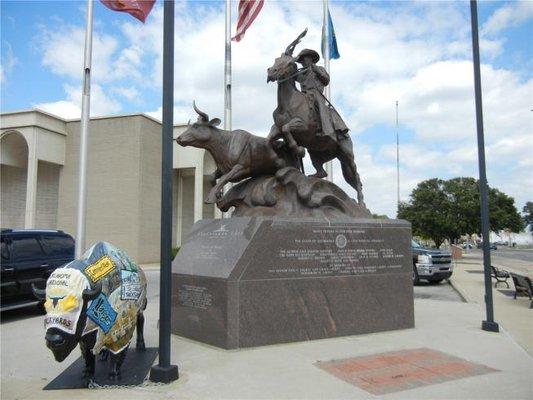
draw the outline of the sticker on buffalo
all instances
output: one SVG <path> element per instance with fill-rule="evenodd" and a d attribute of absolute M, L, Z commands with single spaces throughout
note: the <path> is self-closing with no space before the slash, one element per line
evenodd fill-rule
<path fill-rule="evenodd" d="M 90 278 L 93 282 L 97 282 L 104 277 L 116 267 L 112 259 L 109 256 L 105 255 L 89 266 L 85 270 L 85 272 Z"/>
<path fill-rule="evenodd" d="M 141 284 L 140 277 L 138 273 L 127 270 L 121 270 L 121 300 L 137 300 L 141 292 Z"/>
<path fill-rule="evenodd" d="M 45 329 L 52 328 L 57 328 L 68 333 L 74 334 L 81 313 L 83 302 L 82 296 L 83 290 L 89 287 L 89 280 L 78 270 L 64 267 L 54 270 L 47 281 L 46 290 L 46 299 L 44 305 L 47 314 L 44 321 L 44 325 Z"/>
<path fill-rule="evenodd" d="M 116 319 L 117 315 L 116 311 L 112 307 L 107 298 L 104 294 L 100 293 L 100 295 L 96 299 L 92 301 L 90 306 L 87 311 L 87 316 L 92 320 L 106 333 L 111 329 Z"/>

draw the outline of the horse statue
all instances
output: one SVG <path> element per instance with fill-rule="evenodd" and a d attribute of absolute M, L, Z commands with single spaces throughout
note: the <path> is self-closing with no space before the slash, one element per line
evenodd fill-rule
<path fill-rule="evenodd" d="M 273 114 L 274 123 L 268 136 L 268 141 L 276 147 L 276 140 L 282 138 L 294 154 L 300 158 L 300 164 L 307 148 L 316 173 L 311 176 L 322 178 L 328 176 L 322 165 L 336 157 L 340 162 L 345 181 L 356 190 L 358 203 L 364 207 L 364 200 L 361 182 L 354 159 L 353 144 L 349 135 L 345 131 L 332 134 L 324 134 L 322 116 L 324 107 L 328 107 L 333 116 L 338 115 L 326 98 L 315 90 L 315 94 L 302 92 L 295 86 L 300 74 L 312 67 L 321 69 L 322 78 L 329 83 L 329 77 L 323 68 L 314 65 L 298 70 L 296 63 L 300 59 L 292 55 L 295 47 L 306 33 L 307 28 L 287 48 L 267 71 L 267 82 L 276 81 L 278 85 L 278 105 Z M 315 51 L 306 50 L 312 53 L 319 57 Z M 320 101 L 324 101 L 324 104 L 316 104 Z M 324 99 L 316 99 L 320 95 Z"/>

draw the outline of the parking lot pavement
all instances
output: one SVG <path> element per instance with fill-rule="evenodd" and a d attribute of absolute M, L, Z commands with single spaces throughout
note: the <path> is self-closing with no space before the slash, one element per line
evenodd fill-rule
<path fill-rule="evenodd" d="M 495 266 L 509 271 L 528 276 L 533 276 L 533 249 L 515 249 L 503 247 L 504 248 L 499 247 L 498 250 L 491 250 L 491 263 Z M 472 249 L 466 254 L 467 262 L 482 263 L 483 254 L 481 249 Z"/>
<path fill-rule="evenodd" d="M 502 258 L 507 258 L 519 260 L 528 262 L 533 264 L 533 249 L 521 249 L 502 247 L 498 247 L 498 250 L 493 251 L 494 256 Z"/>
<path fill-rule="evenodd" d="M 436 351 L 496 370 L 489 374 L 435 383 L 387 394 L 386 399 L 521 399 L 532 398 L 531 377 L 533 361 L 506 333 L 490 333 L 482 331 L 479 327 L 483 314 L 481 305 L 456 301 L 438 301 L 416 298 L 415 303 L 415 328 L 402 330 L 228 351 L 172 335 L 172 362 L 180 366 L 180 379 L 169 385 L 151 385 L 120 389 L 43 391 L 42 387 L 54 378 L 79 356 L 79 350 L 75 350 L 63 363 L 56 363 L 44 344 L 43 316 L 27 311 L 17 310 L 20 317 L 1 322 L 1 398 L 25 400 L 33 399 L 48 400 L 94 399 L 111 398 L 118 400 L 151 399 L 326 399 L 374 399 L 379 398 L 364 390 L 326 372 L 316 366 L 317 362 L 375 355 L 392 351 L 412 351 L 418 349 Z M 147 273 L 150 282 L 151 300 L 146 311 L 146 340 L 148 346 L 157 346 L 158 292 L 158 271 Z M 422 285 L 415 290 L 447 291 L 449 284 L 434 285 Z M 441 372 L 449 373 L 449 367 Z"/>
<path fill-rule="evenodd" d="M 414 285 L 414 299 L 424 299 L 446 301 L 463 302 L 464 300 L 458 292 L 454 288 L 451 284 L 446 281 L 444 281 L 438 284 L 433 284 L 421 281 L 418 285 Z"/>

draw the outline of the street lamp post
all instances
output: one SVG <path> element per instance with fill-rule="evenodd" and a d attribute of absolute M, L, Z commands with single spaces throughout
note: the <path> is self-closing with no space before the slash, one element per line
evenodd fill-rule
<path fill-rule="evenodd" d="M 178 379 L 178 366 L 170 364 L 170 355 L 171 351 L 170 344 L 171 294 L 172 277 L 171 270 L 172 222 L 172 180 L 173 158 L 173 127 L 174 53 L 174 0 L 166 0 L 164 4 L 163 49 L 163 93 L 162 116 L 162 154 L 161 209 L 161 245 L 159 331 L 159 360 L 158 365 L 152 367 L 150 374 L 150 381 L 168 383 Z"/>
<path fill-rule="evenodd" d="M 491 264 L 489 226 L 488 189 L 486 174 L 484 135 L 482 105 L 482 98 L 480 68 L 479 41 L 478 33 L 477 0 L 470 0 L 471 15 L 472 37 L 473 58 L 475 93 L 476 116 L 478 151 L 481 215 L 481 222 L 483 241 L 483 257 L 485 288 L 485 298 L 487 319 L 482 322 L 482 329 L 488 331 L 495 332 L 499 332 L 499 326 L 494 320 L 491 274 L 490 269 Z"/>

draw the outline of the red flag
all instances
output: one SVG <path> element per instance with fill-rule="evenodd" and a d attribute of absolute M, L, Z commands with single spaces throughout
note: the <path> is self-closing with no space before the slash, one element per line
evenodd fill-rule
<path fill-rule="evenodd" d="M 237 30 L 236 35 L 231 39 L 237 42 L 241 40 L 247 30 L 256 18 L 263 6 L 265 0 L 240 0 L 238 8 L 239 13 L 237 26 Z"/>
<path fill-rule="evenodd" d="M 102 4 L 111 9 L 111 10 L 129 13 L 131 15 L 137 19 L 144 23 L 148 15 L 152 9 L 156 0 L 100 0 Z"/>

